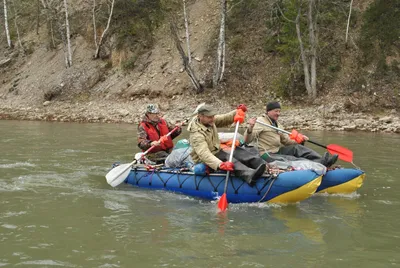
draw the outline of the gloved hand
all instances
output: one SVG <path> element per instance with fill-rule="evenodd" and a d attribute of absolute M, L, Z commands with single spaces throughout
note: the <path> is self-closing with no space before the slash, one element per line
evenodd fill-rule
<path fill-rule="evenodd" d="M 234 171 L 234 164 L 231 162 L 227 161 L 225 162 L 221 162 L 219 166 L 220 171 L 221 170 L 230 171 Z"/>
<path fill-rule="evenodd" d="M 160 144 L 164 144 L 168 141 L 168 137 L 166 135 L 162 135 L 164 136 L 161 136 L 159 140 Z"/>
<path fill-rule="evenodd" d="M 243 112 L 247 112 L 247 108 L 245 104 L 239 104 L 237 107 L 237 109 L 241 109 Z"/>
<path fill-rule="evenodd" d="M 237 123 L 235 122 L 243 123 L 245 119 L 245 112 L 241 109 L 237 109 L 236 111 L 236 115 L 234 117 L 234 122 Z"/>
<path fill-rule="evenodd" d="M 303 144 L 305 142 L 306 138 L 307 137 L 299 133 L 296 130 L 292 130 L 291 134 L 289 135 L 290 139 L 291 139 L 295 141 L 299 144 Z"/>

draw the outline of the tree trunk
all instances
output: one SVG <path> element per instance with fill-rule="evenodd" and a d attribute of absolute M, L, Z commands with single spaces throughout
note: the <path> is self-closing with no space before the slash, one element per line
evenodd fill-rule
<path fill-rule="evenodd" d="M 200 93 L 203 91 L 203 87 L 199 82 L 197 78 L 188 61 L 188 57 L 185 54 L 180 42 L 178 35 L 177 27 L 174 21 L 176 20 L 172 19 L 173 21 L 170 22 L 170 28 L 173 40 L 174 40 L 177 49 L 182 59 L 185 70 L 191 80 L 192 83 L 195 89 L 196 93 Z"/>
<path fill-rule="evenodd" d="M 6 36 L 9 49 L 13 47 L 12 42 L 10 36 L 9 28 L 8 23 L 7 4 L 7 0 L 3 0 L 4 6 L 4 12 L 5 26 Z"/>
<path fill-rule="evenodd" d="M 42 4 L 43 8 L 47 9 L 48 7 L 47 2 L 46 4 L 45 0 L 40 0 Z"/>
<path fill-rule="evenodd" d="M 184 0 L 183 1 L 184 16 L 185 24 L 186 39 L 187 47 L 187 51 L 188 63 L 191 64 L 191 57 L 190 44 L 188 20 L 186 10 L 186 1 Z"/>
<path fill-rule="evenodd" d="M 346 48 L 347 46 L 348 34 L 350 21 L 351 15 L 352 10 L 353 0 L 351 0 L 350 4 L 349 13 L 347 24 L 346 33 L 345 42 Z"/>
<path fill-rule="evenodd" d="M 66 37 L 67 45 L 68 67 L 71 67 L 72 65 L 72 55 L 71 48 L 70 35 L 70 31 L 68 15 L 68 9 L 67 0 L 64 0 L 65 17 L 66 21 L 65 28 L 66 26 Z"/>
<path fill-rule="evenodd" d="M 221 22 L 219 36 L 219 40 L 217 52 L 216 66 L 214 72 L 213 81 L 213 85 L 214 87 L 219 84 L 223 77 L 225 65 L 225 24 L 227 8 L 227 0 L 221 0 Z"/>
<path fill-rule="evenodd" d="M 37 36 L 39 34 L 40 18 L 40 0 L 37 0 L 37 19 L 36 28 L 36 32 Z"/>
<path fill-rule="evenodd" d="M 51 39 L 51 44 L 53 49 L 55 49 L 56 48 L 54 34 L 54 30 L 53 21 L 50 17 L 49 20 L 49 22 Z"/>
<path fill-rule="evenodd" d="M 311 68 L 310 72 L 311 76 L 311 96 L 313 99 L 316 98 L 317 94 L 316 83 L 317 79 L 316 70 L 316 65 L 317 53 L 316 49 L 317 45 L 317 39 L 315 35 L 315 30 L 316 24 L 314 21 L 313 15 L 313 11 L 315 3 L 314 0 L 309 0 L 308 20 L 309 26 L 309 32 L 310 50 L 310 54 Z"/>
<path fill-rule="evenodd" d="M 113 11 L 115 0 L 112 0 L 110 12 L 106 28 L 105 29 L 102 34 L 98 43 L 94 57 L 95 59 L 99 58 L 100 51 L 101 45 L 102 47 L 103 40 L 109 28 L 113 12 Z"/>
<path fill-rule="evenodd" d="M 17 22 L 18 15 L 17 10 L 16 6 L 15 8 L 15 4 L 14 0 L 11 0 L 12 6 L 13 6 L 14 16 L 14 23 L 17 34 L 18 43 L 23 53 L 25 53 L 25 50 L 22 44 L 20 36 L 19 28 Z"/>
<path fill-rule="evenodd" d="M 97 30 L 95 14 L 96 4 L 96 0 L 93 0 L 92 18 L 93 22 L 94 36 L 94 41 L 96 49 L 97 49 L 98 45 L 97 40 Z"/>
<path fill-rule="evenodd" d="M 309 65 L 306 53 L 304 49 L 304 45 L 302 41 L 300 26 L 300 21 L 301 9 L 299 6 L 298 11 L 298 13 L 295 21 L 296 29 L 297 36 L 300 48 L 301 57 L 303 65 L 304 77 L 304 81 L 308 96 L 312 96 L 312 91 L 310 83 Z"/>

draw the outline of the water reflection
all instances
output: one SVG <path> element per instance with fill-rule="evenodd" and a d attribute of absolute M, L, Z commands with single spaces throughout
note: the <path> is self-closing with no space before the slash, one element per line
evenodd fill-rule
<path fill-rule="evenodd" d="M 283 209 L 273 209 L 273 216 L 283 222 L 283 224 L 287 227 L 285 230 L 286 233 L 300 233 L 307 239 L 313 242 L 318 243 L 324 243 L 323 239 L 323 235 L 321 231 L 321 228 L 318 223 L 317 223 L 306 214 L 301 211 L 297 206 L 290 206 Z"/>

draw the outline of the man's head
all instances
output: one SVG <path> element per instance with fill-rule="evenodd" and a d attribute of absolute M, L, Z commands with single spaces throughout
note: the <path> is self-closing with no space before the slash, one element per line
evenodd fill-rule
<path fill-rule="evenodd" d="M 199 107 L 198 107 L 197 111 L 198 117 L 201 123 L 206 126 L 211 126 L 214 122 L 214 116 L 216 115 L 216 111 L 215 110 L 212 106 L 205 104 Z"/>
<path fill-rule="evenodd" d="M 277 121 L 279 117 L 281 109 L 280 103 L 276 101 L 272 101 L 272 102 L 267 103 L 266 108 L 266 112 L 268 116 L 269 117 L 274 120 Z"/>
<path fill-rule="evenodd" d="M 161 116 L 160 115 L 160 111 L 157 104 L 148 104 L 146 108 L 146 115 L 149 119 L 150 121 L 155 122 L 159 122 Z"/>

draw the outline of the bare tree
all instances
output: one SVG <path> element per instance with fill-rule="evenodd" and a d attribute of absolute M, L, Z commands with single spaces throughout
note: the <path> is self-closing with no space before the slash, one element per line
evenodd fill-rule
<path fill-rule="evenodd" d="M 221 20 L 219 36 L 217 52 L 216 66 L 215 67 L 213 78 L 213 85 L 215 86 L 219 84 L 223 77 L 225 66 L 225 25 L 227 9 L 227 0 L 221 0 Z"/>
<path fill-rule="evenodd" d="M 300 27 L 301 11 L 302 4 L 299 0 L 298 4 L 296 20 L 294 21 L 296 29 L 297 38 L 299 43 L 300 54 L 303 67 L 304 78 L 304 82 L 307 92 L 308 96 L 314 99 L 317 95 L 317 90 L 316 86 L 317 76 L 316 64 L 317 58 L 317 50 L 318 38 L 316 34 L 316 20 L 314 16 L 313 12 L 315 8 L 315 0 L 308 0 L 307 22 L 308 26 L 308 35 L 309 43 L 307 49 L 306 49 L 303 41 Z M 285 19 L 290 22 L 294 22 L 285 16 L 277 3 L 277 6 L 280 12 Z"/>
<path fill-rule="evenodd" d="M 64 0 L 65 18 L 65 23 L 67 47 L 67 63 L 68 67 L 71 67 L 72 65 L 72 55 L 71 48 L 70 35 L 70 31 L 68 15 L 68 7 L 67 0 Z"/>
<path fill-rule="evenodd" d="M 108 31 L 110 24 L 113 12 L 115 0 L 112 0 L 110 9 L 110 13 L 108 19 L 106 27 L 101 36 L 99 41 L 95 40 L 96 48 L 94 58 L 99 58 L 100 50 L 101 47 L 103 43 L 104 38 L 106 35 Z M 93 16 L 94 28 L 95 26 L 95 16 L 94 11 L 95 13 L 95 7 L 93 7 Z M 97 38 L 97 34 L 95 33 L 95 38 Z M 95 27 L 94 30 L 96 32 L 97 29 Z M 95 6 L 95 2 L 94 0 L 94 4 Z"/>
<path fill-rule="evenodd" d="M 50 48 L 56 48 L 56 37 L 54 27 L 55 29 L 55 24 L 57 24 L 59 16 L 59 9 L 60 9 L 58 0 L 40 0 L 40 2 L 45 12 L 47 27 L 48 33 L 50 40 Z M 38 16 L 40 16 L 39 13 L 40 11 L 38 7 Z M 63 38 L 62 35 L 61 38 Z"/>
<path fill-rule="evenodd" d="M 7 4 L 7 0 L 3 0 L 4 6 L 4 12 L 5 26 L 6 36 L 9 49 L 10 48 L 14 47 L 13 46 L 10 36 L 9 28 L 8 23 L 8 17 Z"/>
<path fill-rule="evenodd" d="M 353 0 L 351 0 L 350 5 L 348 18 L 346 32 L 345 43 L 347 47 L 348 34 L 350 21 L 351 15 L 352 10 Z"/>
<path fill-rule="evenodd" d="M 40 0 L 37 0 L 37 17 L 36 28 L 36 32 L 37 36 L 39 34 L 40 18 Z"/>
<path fill-rule="evenodd" d="M 47 20 L 47 25 L 51 42 L 51 47 L 55 49 L 61 38 L 62 46 L 64 53 L 65 64 L 67 68 L 72 66 L 72 56 L 70 26 L 68 12 L 68 0 L 41 0 L 40 2 L 44 8 Z M 65 18 L 60 14 L 64 13 Z M 60 35 L 55 35 L 57 31 Z"/>
<path fill-rule="evenodd" d="M 14 15 L 14 23 L 17 34 L 18 43 L 22 51 L 25 53 L 25 51 L 21 41 L 19 29 L 17 21 L 18 16 L 17 9 L 15 6 L 15 2 L 16 1 L 12 0 L 11 1 L 13 7 Z"/>
<path fill-rule="evenodd" d="M 199 82 L 193 70 L 192 69 L 187 57 L 182 47 L 178 36 L 178 32 L 177 28 L 176 23 L 175 24 L 176 19 L 172 18 L 170 22 L 170 28 L 173 40 L 174 40 L 177 49 L 182 59 L 185 70 L 191 80 L 192 83 L 197 94 L 203 91 L 203 87 Z"/>
<path fill-rule="evenodd" d="M 310 48 L 309 56 L 311 65 L 310 68 L 310 73 L 311 79 L 310 84 L 310 88 L 307 88 L 308 95 L 314 97 L 312 98 L 316 98 L 317 94 L 317 78 L 316 73 L 317 51 L 317 39 L 318 41 L 316 34 L 316 20 L 313 14 L 313 11 L 315 7 L 315 0 L 309 0 L 308 12 L 308 16 L 309 38 L 309 44 Z"/>
<path fill-rule="evenodd" d="M 49 1 L 50 3 L 54 1 L 52 0 L 40 0 L 42 4 L 43 8 L 48 8 L 48 5 L 46 1 Z"/>
<path fill-rule="evenodd" d="M 186 0 L 183 0 L 183 2 L 184 17 L 185 25 L 186 39 L 187 47 L 188 63 L 191 64 L 191 56 L 190 45 L 190 41 L 189 36 L 190 38 L 189 32 L 188 19 L 186 11 Z"/>
<path fill-rule="evenodd" d="M 95 46 L 97 49 L 98 45 L 97 38 L 97 33 L 96 18 L 95 14 L 96 10 L 96 0 L 93 0 L 92 15 L 93 26 L 94 32 L 94 40 Z"/>

